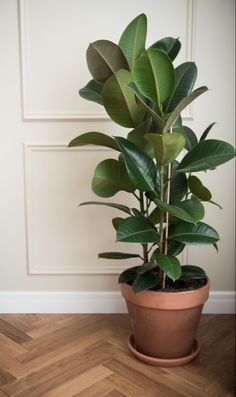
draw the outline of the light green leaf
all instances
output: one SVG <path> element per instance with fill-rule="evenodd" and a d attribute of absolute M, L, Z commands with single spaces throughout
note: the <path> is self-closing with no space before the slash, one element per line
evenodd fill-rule
<path fill-rule="evenodd" d="M 149 133 L 145 135 L 145 139 L 153 145 L 155 151 L 155 155 L 156 159 L 158 165 L 166 165 L 173 162 L 185 146 L 185 139 L 183 135 L 179 133 L 157 134 Z"/>
<path fill-rule="evenodd" d="M 126 127 L 135 127 L 141 123 L 143 119 L 145 112 L 139 108 L 136 103 L 135 96 L 135 92 L 129 85 L 132 81 L 132 77 L 131 73 L 127 70 L 121 69 L 107 80 L 105 84 L 104 83 L 103 94 L 102 92 L 104 106 L 111 119 L 120 125 Z"/>
<path fill-rule="evenodd" d="M 162 103 L 169 97 L 173 89 L 175 81 L 175 77 L 174 70 L 172 63 L 166 54 L 161 51 L 157 49 L 149 49 L 142 54 L 138 59 L 135 64 L 133 69 L 133 73 L 134 81 L 138 88 L 142 94 L 153 102 L 160 108 Z"/>
<path fill-rule="evenodd" d="M 83 202 L 78 206 L 93 205 L 98 205 L 111 207 L 122 211 L 130 215 L 131 214 L 130 210 L 131 209 L 126 206 L 119 204 L 107 202 L 106 202 L 88 201 L 87 202 Z"/>
<path fill-rule="evenodd" d="M 90 80 L 88 84 L 83 88 L 79 90 L 79 95 L 84 99 L 103 105 L 102 94 L 103 84 L 100 83 L 95 80 Z"/>
<path fill-rule="evenodd" d="M 155 164 L 150 157 L 143 152 L 135 145 L 124 138 L 120 137 L 114 137 L 123 155 L 129 177 L 135 187 L 143 191 L 154 191 L 154 183 L 156 176 L 156 168 Z"/>
<path fill-rule="evenodd" d="M 200 199 L 204 201 L 208 201 L 211 200 L 212 196 L 210 191 L 204 186 L 200 180 L 200 179 L 193 175 L 191 175 L 188 179 L 188 185 L 191 192 L 193 194 Z"/>
<path fill-rule="evenodd" d="M 119 46 L 112 42 L 107 40 L 99 40 L 90 44 L 88 48 L 86 53 L 88 69 L 95 80 L 99 82 L 104 83 L 106 80 L 120 69 L 129 69 L 127 61 L 122 51 Z"/>
<path fill-rule="evenodd" d="M 120 260 L 124 259 L 137 258 L 137 257 L 141 258 L 140 255 L 136 254 L 125 253 L 117 252 L 103 252 L 98 255 L 99 258 L 108 259 Z"/>
<path fill-rule="evenodd" d="M 148 272 L 146 273 L 141 275 L 137 275 L 132 285 L 134 292 L 140 292 L 145 290 L 149 290 L 159 285 L 160 283 L 160 279 L 158 273 Z"/>
<path fill-rule="evenodd" d="M 159 40 L 153 44 L 150 48 L 153 49 L 158 49 L 167 54 L 171 61 L 173 61 L 175 59 L 179 52 L 181 47 L 181 43 L 178 38 L 166 37 L 164 38 Z"/>
<path fill-rule="evenodd" d="M 169 238 L 176 240 L 185 244 L 196 245 L 214 244 L 219 240 L 219 236 L 216 230 L 207 224 L 203 223 L 204 222 L 200 222 L 195 225 L 188 223 L 180 223 L 176 225 L 171 225 L 169 229 Z"/>
<path fill-rule="evenodd" d="M 180 278 L 182 273 L 181 269 L 181 265 L 180 262 L 175 256 L 165 255 L 161 253 L 157 253 L 156 258 L 157 263 L 160 268 L 163 272 L 167 274 L 167 276 L 173 280 L 174 281 Z"/>
<path fill-rule="evenodd" d="M 151 124 L 147 121 L 144 121 L 134 129 L 128 133 L 127 138 L 128 140 L 134 144 L 140 149 L 142 150 L 152 158 L 154 157 L 154 151 L 152 145 L 151 145 L 146 141 L 144 137 L 146 132 L 148 131 L 149 124 Z"/>
<path fill-rule="evenodd" d="M 70 142 L 68 146 L 71 147 L 81 146 L 86 145 L 95 145 L 107 147 L 111 148 L 115 150 L 120 151 L 114 139 L 111 137 L 103 133 L 99 132 L 88 132 L 83 134 L 82 134 L 77 137 Z"/>
<path fill-rule="evenodd" d="M 120 241 L 134 243 L 144 243 L 155 242 L 159 241 L 159 235 L 155 227 L 149 220 L 142 217 L 127 217 L 121 224 L 118 228 L 117 233 L 117 241 Z"/>
<path fill-rule="evenodd" d="M 226 162 L 235 157 L 235 151 L 232 145 L 220 140 L 216 140 L 211 139 L 199 142 L 195 147 L 188 152 L 182 160 L 176 172 L 193 172 L 202 171 L 213 168 Z"/>
<path fill-rule="evenodd" d="M 129 178 L 124 164 L 114 159 L 106 159 L 97 165 L 93 178 L 92 183 L 92 188 L 94 193 L 101 197 L 111 197 L 119 191 L 123 190 L 129 192 L 134 192 L 135 188 L 131 182 Z"/>
<path fill-rule="evenodd" d="M 168 132 L 171 128 L 174 123 L 183 110 L 194 100 L 199 96 L 208 90 L 208 88 L 204 86 L 197 89 L 190 94 L 186 97 L 181 100 L 173 111 L 168 119 L 164 128 L 163 133 Z"/>
<path fill-rule="evenodd" d="M 119 45 L 127 59 L 131 71 L 135 61 L 141 54 L 145 49 L 146 36 L 147 30 L 147 19 L 144 14 L 140 14 L 133 20 L 129 24 L 126 28 L 121 37 L 119 43 Z"/>

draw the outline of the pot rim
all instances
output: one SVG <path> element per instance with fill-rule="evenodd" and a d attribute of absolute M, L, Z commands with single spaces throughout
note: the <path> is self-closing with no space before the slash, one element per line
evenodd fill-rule
<path fill-rule="evenodd" d="M 171 310 L 175 310 L 186 309 L 203 305 L 209 296 L 210 282 L 209 278 L 207 276 L 207 283 L 203 286 L 199 288 L 193 290 L 181 291 L 168 292 L 162 291 L 151 291 L 147 290 L 135 293 L 130 285 L 126 283 L 121 283 L 120 285 L 122 294 L 127 301 L 139 306 L 141 306 L 156 309 Z"/>

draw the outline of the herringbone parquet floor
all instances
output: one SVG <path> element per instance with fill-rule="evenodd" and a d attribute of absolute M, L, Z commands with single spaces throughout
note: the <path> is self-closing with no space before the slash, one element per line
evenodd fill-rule
<path fill-rule="evenodd" d="M 234 396 L 234 317 L 230 315 L 203 315 L 198 334 L 202 347 L 200 356 L 190 364 L 176 368 L 159 368 L 150 366 L 139 361 L 130 354 L 126 346 L 126 339 L 129 332 L 129 321 L 127 315 L 56 315 L 40 314 L 24 315 L 9 314 L 0 316 L 0 397 L 73 397 L 204 397 L 229 397 Z"/>

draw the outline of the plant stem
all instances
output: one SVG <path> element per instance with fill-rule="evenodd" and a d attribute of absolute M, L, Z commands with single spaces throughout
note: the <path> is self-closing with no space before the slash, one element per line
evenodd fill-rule
<path fill-rule="evenodd" d="M 149 260 L 148 255 L 148 244 L 146 243 L 144 244 L 142 244 L 143 249 L 143 253 L 144 263 L 148 263 Z M 145 215 L 146 210 L 145 212 L 144 201 L 144 196 L 142 191 L 140 191 L 140 199 L 139 197 L 140 205 L 140 210 L 143 215 Z"/>
<path fill-rule="evenodd" d="M 160 240 L 159 247 L 160 253 L 163 253 L 163 248 L 164 230 L 164 212 L 165 211 L 161 210 L 160 219 L 160 230 L 159 228 Z M 162 164 L 160 167 L 160 199 L 163 203 L 164 199 L 164 167 Z"/>

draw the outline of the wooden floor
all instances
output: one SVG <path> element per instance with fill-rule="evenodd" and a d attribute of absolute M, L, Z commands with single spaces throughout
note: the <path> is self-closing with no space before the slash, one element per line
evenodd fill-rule
<path fill-rule="evenodd" d="M 130 331 L 128 315 L 40 315 L 22 315 L 0 315 L 0 397 L 12 396 L 17 397 L 123 397 L 212 397 L 229 397 L 234 395 L 234 317 L 230 315 L 203 315 L 198 334 L 202 349 L 199 357 L 189 364 L 178 368 L 158 368 L 140 362 L 128 352 L 126 345 L 126 338 Z"/>

